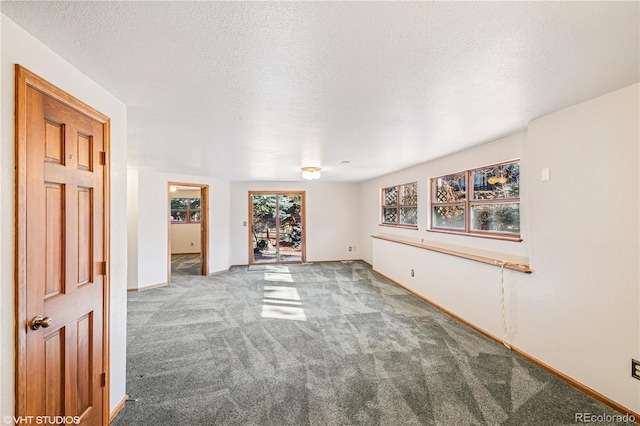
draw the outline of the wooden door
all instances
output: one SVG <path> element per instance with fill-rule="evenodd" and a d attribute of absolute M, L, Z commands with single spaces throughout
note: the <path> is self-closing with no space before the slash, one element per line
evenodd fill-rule
<path fill-rule="evenodd" d="M 60 423 L 60 417 L 87 425 L 103 425 L 108 418 L 107 365 L 107 246 L 108 215 L 106 195 L 108 186 L 107 148 L 109 123 L 107 118 L 24 69 L 17 67 L 17 200 L 17 377 L 16 414 L 24 416 L 50 416 L 43 422 Z"/>

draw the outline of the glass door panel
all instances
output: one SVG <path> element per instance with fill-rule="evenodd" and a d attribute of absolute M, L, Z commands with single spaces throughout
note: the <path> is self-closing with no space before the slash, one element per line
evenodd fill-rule
<path fill-rule="evenodd" d="M 277 244 L 276 246 L 277 236 L 276 216 L 277 206 L 277 196 L 273 194 L 254 194 L 252 197 L 252 209 L 253 213 L 252 222 L 253 250 L 253 259 L 254 263 L 273 263 L 278 261 Z"/>
<path fill-rule="evenodd" d="M 304 261 L 303 220 L 303 193 L 275 193 L 250 193 L 250 199 L 252 211 L 251 223 L 250 264 L 256 264 Z"/>
<path fill-rule="evenodd" d="M 286 195 L 282 194 L 278 196 L 278 236 L 279 260 L 282 262 L 294 261 L 301 262 L 302 246 L 302 218 L 301 213 L 302 203 L 302 199 L 301 195 Z"/>

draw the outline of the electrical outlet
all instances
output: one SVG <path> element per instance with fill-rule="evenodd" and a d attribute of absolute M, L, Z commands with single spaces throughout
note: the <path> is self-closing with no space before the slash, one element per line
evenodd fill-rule
<path fill-rule="evenodd" d="M 351 252 L 352 250 L 352 246 L 349 246 L 348 250 Z"/>
<path fill-rule="evenodd" d="M 632 360 L 632 371 L 631 373 L 633 378 L 640 380 L 640 361 L 633 359 Z"/>
<path fill-rule="evenodd" d="M 414 277 L 414 271 L 412 268 L 410 272 L 411 277 Z"/>

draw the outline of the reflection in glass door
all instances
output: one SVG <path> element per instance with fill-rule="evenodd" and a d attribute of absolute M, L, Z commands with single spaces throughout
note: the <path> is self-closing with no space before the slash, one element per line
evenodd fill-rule
<path fill-rule="evenodd" d="M 250 192 L 249 195 L 251 208 L 250 263 L 255 264 L 291 262 L 299 262 L 304 261 L 304 216 L 303 212 L 304 204 L 304 192 Z"/>

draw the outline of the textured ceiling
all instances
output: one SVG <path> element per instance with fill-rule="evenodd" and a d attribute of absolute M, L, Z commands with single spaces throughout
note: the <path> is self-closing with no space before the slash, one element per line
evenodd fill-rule
<path fill-rule="evenodd" d="M 1 2 L 2 12 L 128 105 L 129 166 L 178 173 L 216 176 L 233 180 L 299 180 L 301 166 L 322 166 L 323 180 L 356 181 L 378 176 L 454 152 L 522 129 L 532 119 L 639 81 L 639 2 L 225 2 Z"/>

